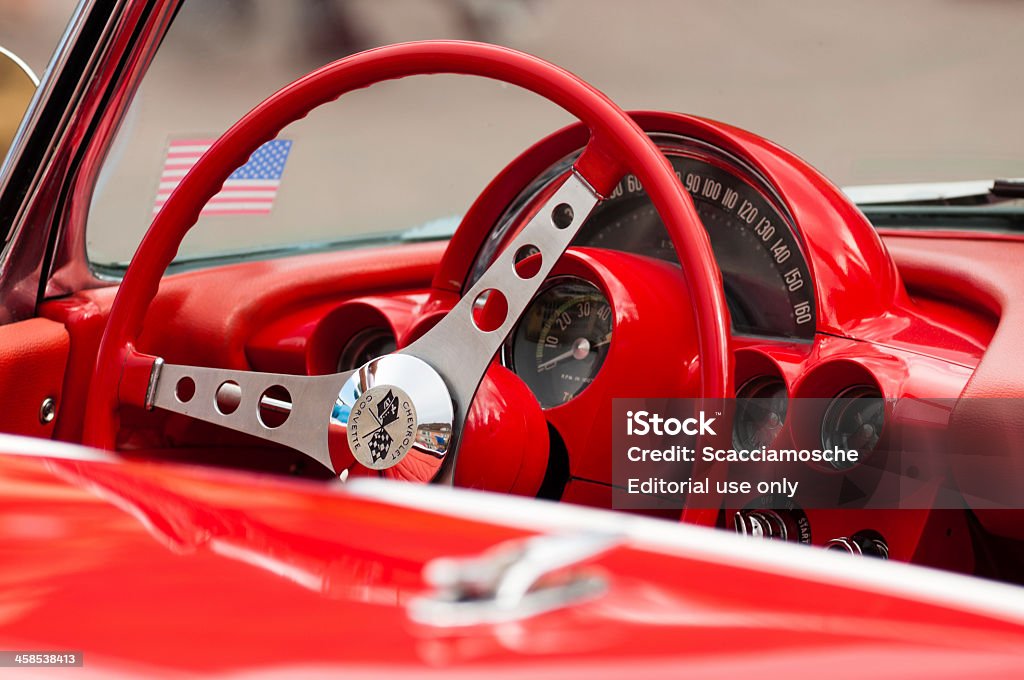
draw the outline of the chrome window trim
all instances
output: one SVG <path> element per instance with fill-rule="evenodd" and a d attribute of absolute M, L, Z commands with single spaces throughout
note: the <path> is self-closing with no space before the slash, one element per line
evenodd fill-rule
<path fill-rule="evenodd" d="M 111 278 L 98 276 L 90 267 L 85 249 L 85 223 L 97 173 L 119 123 L 181 0 L 82 0 L 76 9 L 43 76 L 0 173 L 0 220 L 5 221 L 7 238 L 0 256 L 0 324 L 33 317 L 44 290 L 49 297 L 110 284 Z"/>
<path fill-rule="evenodd" d="M 126 0 L 131 5 L 147 5 L 150 11 L 142 15 L 144 22 L 139 27 L 127 20 L 119 33 L 126 34 L 136 31 L 134 39 L 122 53 L 122 59 L 127 55 L 130 59 L 116 81 L 111 82 L 108 92 L 109 102 L 96 117 L 96 129 L 102 133 L 91 145 L 84 155 L 71 189 L 69 202 L 63 223 L 67 226 L 58 236 L 51 273 L 45 289 L 45 297 L 57 297 L 86 289 L 107 286 L 120 281 L 120 277 L 99 271 L 88 259 L 86 236 L 88 217 L 96 182 L 110 147 L 142 81 L 175 15 L 183 0 L 158 0 L 140 1 Z"/>

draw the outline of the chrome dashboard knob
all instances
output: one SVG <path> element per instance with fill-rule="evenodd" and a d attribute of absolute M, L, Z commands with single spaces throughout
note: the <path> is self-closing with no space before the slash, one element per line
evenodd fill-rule
<path fill-rule="evenodd" d="M 825 545 L 825 550 L 844 552 L 858 556 L 863 554 L 861 547 L 851 539 L 847 537 L 840 537 L 829 540 Z"/>
<path fill-rule="evenodd" d="M 840 551 L 859 556 L 864 556 L 888 559 L 889 551 L 886 541 L 874 532 L 859 532 L 849 537 L 843 537 L 833 538 L 824 545 L 825 549 Z"/>
<path fill-rule="evenodd" d="M 736 532 L 742 535 L 758 538 L 778 540 L 788 540 L 790 533 L 786 520 L 780 513 L 773 510 L 761 509 L 757 510 L 742 510 L 735 513 L 734 520 L 734 525 Z"/>

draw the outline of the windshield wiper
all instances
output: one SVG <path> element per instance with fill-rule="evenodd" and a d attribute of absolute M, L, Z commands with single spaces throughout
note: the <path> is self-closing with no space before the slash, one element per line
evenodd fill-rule
<path fill-rule="evenodd" d="M 947 229 L 1010 232 L 1024 231 L 1024 179 L 998 179 L 977 181 L 860 186 L 845 188 L 844 192 L 854 201 L 875 227 L 915 229 Z"/>
<path fill-rule="evenodd" d="M 862 208 L 877 205 L 912 205 L 916 206 L 983 205 L 999 203 L 1009 200 L 1024 198 L 1024 178 L 969 181 L 852 186 L 843 188 L 844 193 Z"/>
<path fill-rule="evenodd" d="M 990 194 L 997 197 L 1014 198 L 1024 198 L 1024 179 L 998 179 L 994 181 Z"/>
<path fill-rule="evenodd" d="M 1024 231 L 1024 206 L 948 206 L 868 205 L 860 207 L 863 213 L 875 227 L 918 229 L 946 229 L 1015 232 Z"/>

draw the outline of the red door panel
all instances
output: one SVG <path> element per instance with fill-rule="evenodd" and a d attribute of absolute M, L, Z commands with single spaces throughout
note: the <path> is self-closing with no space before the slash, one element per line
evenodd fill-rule
<path fill-rule="evenodd" d="M 45 399 L 53 399 L 57 411 L 61 408 L 61 391 L 69 349 L 69 335 L 62 324 L 47 319 L 38 318 L 0 326 L 0 432 L 45 437 L 51 437 L 55 419 L 45 422 L 41 415 L 41 408 Z"/>

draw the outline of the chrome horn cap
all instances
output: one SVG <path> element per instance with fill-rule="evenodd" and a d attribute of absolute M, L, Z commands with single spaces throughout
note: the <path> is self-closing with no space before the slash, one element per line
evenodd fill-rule
<path fill-rule="evenodd" d="M 345 427 L 347 444 L 353 457 L 364 467 L 374 470 L 388 470 L 400 466 L 404 468 L 397 476 L 408 479 L 429 479 L 439 469 L 452 441 L 454 416 L 453 402 L 446 383 L 436 371 L 424 361 L 410 355 L 392 354 L 372 360 L 353 373 L 342 387 L 333 406 L 330 418 L 331 429 Z"/>

